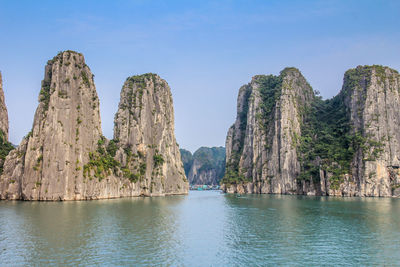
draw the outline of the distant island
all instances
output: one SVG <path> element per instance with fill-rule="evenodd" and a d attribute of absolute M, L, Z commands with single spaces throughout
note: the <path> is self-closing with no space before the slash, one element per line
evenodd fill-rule
<path fill-rule="evenodd" d="M 197 150 L 192 155 L 190 151 L 184 149 L 180 149 L 183 164 L 184 164 L 185 173 L 188 179 L 189 183 L 192 188 L 196 188 L 203 185 L 208 185 L 209 187 L 204 188 L 216 188 L 224 175 L 225 171 L 225 147 L 202 147 Z"/>

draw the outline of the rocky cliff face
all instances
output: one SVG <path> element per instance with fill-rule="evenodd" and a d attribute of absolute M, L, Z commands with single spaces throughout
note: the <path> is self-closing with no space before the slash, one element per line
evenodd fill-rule
<path fill-rule="evenodd" d="M 183 149 L 180 149 L 181 157 L 183 164 L 186 177 L 188 177 L 189 172 L 193 163 L 193 156 L 191 152 L 187 150 Z"/>
<path fill-rule="evenodd" d="M 2 75 L 0 71 L 0 130 L 2 133 L 4 137 L 4 140 L 8 141 L 9 124 L 8 119 L 8 115 L 7 108 L 5 102 L 3 87 L 2 82 Z"/>
<path fill-rule="evenodd" d="M 356 137 L 355 141 L 359 144 L 356 148 L 351 163 L 351 170 L 348 179 L 341 180 L 340 187 L 329 194 L 334 194 L 370 196 L 400 196 L 400 164 L 399 160 L 400 156 L 400 75 L 396 70 L 380 66 L 365 66 L 346 71 L 342 93 L 345 104 L 349 112 L 349 118 L 351 125 L 350 133 Z"/>
<path fill-rule="evenodd" d="M 8 142 L 8 114 L 5 102 L 4 93 L 2 85 L 2 80 L 1 71 L 0 74 L 0 175 L 3 171 L 3 167 L 5 159 L 8 154 L 13 148 L 12 144 Z"/>
<path fill-rule="evenodd" d="M 283 70 L 279 76 L 255 76 L 250 84 L 244 86 L 239 90 L 238 105 L 238 114 L 235 124 L 229 129 L 226 144 L 227 159 L 225 176 L 222 182 L 225 191 L 234 192 L 353 196 L 386 196 L 399 195 L 399 129 L 398 122 L 400 118 L 399 103 L 399 74 L 390 68 L 378 66 L 363 66 L 346 72 L 342 91 L 335 98 L 323 101 L 320 97 L 315 96 L 312 89 L 298 70 L 291 68 Z"/>
<path fill-rule="evenodd" d="M 190 167 L 187 171 L 187 175 L 190 185 L 218 185 L 224 174 L 225 168 L 225 148 L 221 147 L 214 147 L 210 148 L 206 147 L 202 147 L 195 151 L 195 152 L 191 158 L 191 162 Z"/>
<path fill-rule="evenodd" d="M 109 198 L 144 195 L 160 195 L 178 193 L 185 193 L 185 187 L 175 191 L 176 187 L 183 183 L 183 178 L 175 185 L 169 178 L 171 165 L 173 170 L 180 162 L 173 162 L 165 155 L 165 161 L 159 163 L 160 175 L 166 175 L 165 179 L 169 181 L 163 188 L 159 183 L 153 192 L 151 185 L 153 180 L 149 181 L 153 169 L 150 165 L 153 161 L 152 156 L 143 151 L 149 165 L 140 165 L 141 169 L 130 172 L 125 158 L 137 151 L 131 148 L 137 145 L 133 140 L 115 133 L 122 140 L 108 140 L 102 136 L 99 106 L 99 101 L 90 69 L 85 63 L 83 55 L 72 51 L 65 51 L 50 60 L 45 68 L 45 75 L 39 97 L 39 104 L 35 114 L 32 130 L 22 141 L 18 148 L 10 152 L 5 161 L 3 174 L 0 179 L 0 199 L 48 200 L 72 200 Z M 143 121 L 142 125 L 127 125 L 127 132 L 148 134 L 153 124 L 152 118 L 145 117 L 148 121 Z M 176 146 L 175 140 L 163 139 L 164 145 Z M 171 128 L 164 129 L 165 123 L 156 129 L 166 135 Z M 125 99 L 126 95 L 121 93 L 121 102 L 128 102 L 133 99 Z M 172 102 L 165 102 L 165 108 L 172 109 Z M 166 110 L 154 110 L 155 117 L 165 116 L 155 112 Z M 165 150 L 160 147 L 159 153 L 163 158 Z M 142 100 L 147 101 L 148 96 L 144 95 Z M 165 101 L 163 95 L 156 95 Z M 144 143 L 144 139 L 136 139 Z M 130 111 L 135 113 L 135 107 Z M 180 160 L 179 153 L 176 158 Z"/>
<path fill-rule="evenodd" d="M 168 194 L 186 193 L 188 189 L 188 184 L 184 171 L 180 153 L 174 134 L 174 115 L 172 97 L 169 87 L 165 80 L 161 79 L 157 74 L 149 74 L 129 77 L 126 81 L 121 92 L 121 100 L 118 111 L 115 117 L 114 139 L 117 140 L 120 147 L 117 152 L 117 159 L 121 162 L 124 167 L 124 171 L 139 181 L 143 194 L 157 195 Z"/>
<path fill-rule="evenodd" d="M 240 89 L 238 100 L 238 113 L 236 122 L 229 130 L 226 143 L 226 174 L 222 183 L 237 185 L 245 184 L 249 192 L 262 193 L 279 193 L 283 194 L 295 192 L 297 187 L 296 177 L 300 172 L 300 165 L 297 155 L 296 138 L 300 135 L 304 109 L 310 106 L 313 98 L 313 91 L 299 71 L 293 68 L 287 68 L 278 76 L 267 76 L 261 75 L 253 77 L 251 82 Z"/>
<path fill-rule="evenodd" d="M 12 151 L 6 159 L 1 184 L 1 198 L 34 200 L 81 199 L 92 195 L 89 191 L 94 189 L 91 181 L 85 181 L 82 172 L 82 165 L 89 160 L 88 153 L 96 149 L 97 141 L 101 135 L 101 127 L 99 111 L 99 103 L 91 72 L 84 62 L 83 55 L 71 52 L 64 52 L 49 61 L 45 68 L 45 75 L 39 97 L 39 104 L 35 114 L 32 130 L 23 140 L 18 148 Z"/>

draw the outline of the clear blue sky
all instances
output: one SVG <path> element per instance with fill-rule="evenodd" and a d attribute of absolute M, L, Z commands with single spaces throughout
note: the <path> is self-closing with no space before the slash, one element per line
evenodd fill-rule
<path fill-rule="evenodd" d="M 227 129 L 234 121 L 236 114 L 236 100 L 239 87 L 249 82 L 255 74 L 276 74 L 287 65 L 299 68 L 313 87 L 326 98 L 333 96 L 340 90 L 344 73 L 347 69 L 363 64 L 382 64 L 400 70 L 400 1 L 328 1 L 267 1 L 143 1 L 8 1 L 0 0 L 0 69 L 2 73 L 10 123 L 10 140 L 17 145 L 30 130 L 46 62 L 62 50 L 75 50 L 83 53 L 95 77 L 95 82 L 100 99 L 103 133 L 112 139 L 113 118 L 118 106 L 120 90 L 126 77 L 147 72 L 157 73 L 170 84 L 174 100 L 176 136 L 179 145 L 192 151 L 201 146 L 224 146 Z"/>

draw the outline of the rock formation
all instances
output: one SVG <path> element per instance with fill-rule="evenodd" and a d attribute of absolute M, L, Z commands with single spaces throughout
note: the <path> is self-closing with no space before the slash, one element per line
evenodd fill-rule
<path fill-rule="evenodd" d="M 117 152 L 117 158 L 122 164 L 124 172 L 134 180 L 140 180 L 142 194 L 158 195 L 167 194 L 182 194 L 187 192 L 188 188 L 188 184 L 184 171 L 180 153 L 174 134 L 174 115 L 172 97 L 169 86 L 165 80 L 161 79 L 158 75 L 149 73 L 142 75 L 129 77 L 126 81 L 121 92 L 121 99 L 118 111 L 115 117 L 114 128 L 114 139 L 117 140 L 120 147 Z"/>
<path fill-rule="evenodd" d="M 189 163 L 190 161 L 190 166 L 188 166 L 186 175 L 191 185 L 218 185 L 224 174 L 225 168 L 225 147 L 202 147 L 195 151 L 193 157 L 190 152 L 185 150 L 182 154 L 186 156 L 186 159 L 182 155 L 182 160 L 185 166 L 185 161 Z M 185 154 L 189 153 L 190 157 Z"/>
<path fill-rule="evenodd" d="M 193 163 L 193 156 L 191 152 L 187 150 L 183 149 L 180 149 L 181 157 L 184 168 L 185 174 L 187 178 L 189 173 L 189 172 Z"/>
<path fill-rule="evenodd" d="M 336 97 L 324 101 L 314 93 L 311 87 L 297 69 L 289 68 L 282 71 L 279 76 L 255 76 L 249 84 L 242 87 L 239 92 L 237 118 L 235 124 L 229 129 L 226 144 L 226 172 L 222 183 L 226 192 L 296 194 L 348 196 L 400 196 L 399 166 L 400 146 L 400 77 L 397 71 L 381 66 L 360 66 L 345 73 L 343 89 Z"/>
<path fill-rule="evenodd" d="M 3 136 L 5 141 L 8 141 L 9 124 L 8 119 L 8 115 L 7 108 L 5 102 L 4 93 L 2 83 L 2 76 L 0 71 L 0 131 L 2 132 L 0 132 Z"/>
<path fill-rule="evenodd" d="M 90 69 L 85 63 L 83 55 L 72 51 L 65 51 L 50 60 L 45 68 L 45 75 L 39 97 L 39 104 L 35 114 L 32 130 L 22 141 L 18 147 L 10 152 L 5 161 L 3 174 L 0 179 L 0 199 L 46 200 L 74 200 L 110 198 L 145 195 L 147 196 L 186 193 L 187 187 L 178 149 L 174 138 L 172 101 L 168 87 L 156 87 L 147 80 L 144 84 L 145 88 L 136 96 L 142 100 L 140 107 L 135 105 L 131 94 L 126 94 L 126 85 L 122 90 L 120 108 L 116 116 L 115 136 L 120 139 L 110 141 L 102 136 L 99 106 L 99 101 Z M 127 117 L 122 117 L 121 106 L 130 105 Z M 142 115 L 141 120 L 133 125 L 131 117 Z M 151 110 L 155 98 L 158 105 Z M 142 152 L 142 158 L 137 158 L 138 151 Z M 155 131 L 161 135 L 153 135 Z M 146 146 L 155 145 L 151 149 Z M 139 87 L 134 87 L 133 93 Z M 181 170 L 182 174 L 175 174 Z M 156 93 L 155 88 L 161 91 Z"/>
<path fill-rule="evenodd" d="M 3 171 L 3 167 L 5 159 L 9 152 L 14 148 L 11 143 L 8 142 L 8 132 L 9 128 L 8 123 L 8 114 L 5 102 L 4 93 L 2 85 L 2 80 L 1 71 L 0 73 L 0 175 Z"/>

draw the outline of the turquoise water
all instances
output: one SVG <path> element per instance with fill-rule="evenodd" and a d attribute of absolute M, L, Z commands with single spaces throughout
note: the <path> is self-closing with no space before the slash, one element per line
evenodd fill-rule
<path fill-rule="evenodd" d="M 245 195 L 240 197 L 222 194 L 216 191 L 191 191 L 189 195 L 153 198 L 136 198 L 80 202 L 0 202 L 0 265 L 5 266 L 34 265 L 59 265 L 88 266 L 93 265 L 116 266 L 134 265 L 191 266 L 240 266 L 291 265 L 305 266 L 336 265 L 400 265 L 400 199 L 376 198 L 336 198 L 266 195 L 257 196 Z"/>

